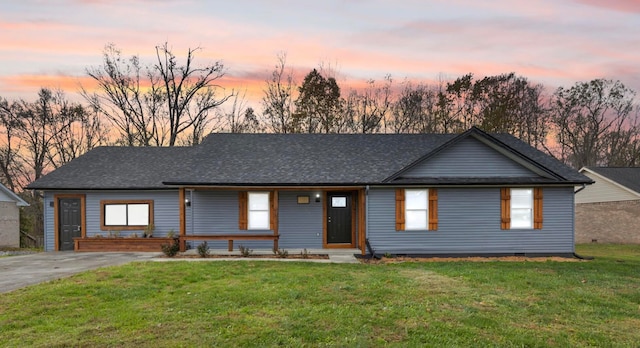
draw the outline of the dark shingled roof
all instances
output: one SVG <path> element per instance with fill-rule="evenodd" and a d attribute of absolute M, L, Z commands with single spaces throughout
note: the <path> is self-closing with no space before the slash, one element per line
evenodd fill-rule
<path fill-rule="evenodd" d="M 166 178 L 176 175 L 181 168 L 180 163 L 193 149 L 189 147 L 98 147 L 79 157 L 30 184 L 27 188 L 42 189 L 144 189 L 167 188 L 162 183 Z"/>
<path fill-rule="evenodd" d="M 419 159 L 470 134 L 486 138 L 547 172 L 552 173 L 551 178 L 521 178 L 519 183 L 562 184 L 591 183 L 590 179 L 567 166 L 509 135 L 489 135 L 475 128 L 461 134 L 225 134 L 211 134 L 198 146 L 173 148 L 101 147 L 91 151 L 29 185 L 29 189 L 165 189 L 173 185 L 195 186 L 200 185 L 266 185 L 351 185 L 404 183 L 402 177 L 389 179 Z M 488 184 L 484 179 L 474 178 L 439 179 L 435 178 L 413 179 L 405 184 Z M 511 178 L 508 183 L 517 183 Z"/>
<path fill-rule="evenodd" d="M 379 183 L 395 172 L 400 170 L 425 153 L 431 151 L 450 139 L 452 135 L 411 135 L 375 134 L 212 134 L 198 147 L 189 161 L 184 164 L 187 174 L 167 179 L 168 182 L 175 182 L 195 184 L 266 184 L 309 185 L 328 184 L 333 185 Z"/>
<path fill-rule="evenodd" d="M 588 167 L 586 168 L 596 173 L 630 189 L 640 194 L 640 167 Z"/>

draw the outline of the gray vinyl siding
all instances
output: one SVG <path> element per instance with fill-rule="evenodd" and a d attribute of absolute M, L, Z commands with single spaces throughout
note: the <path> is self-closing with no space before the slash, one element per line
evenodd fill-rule
<path fill-rule="evenodd" d="M 216 191 L 212 190 L 210 191 L 194 191 L 192 196 L 193 198 L 190 209 L 187 210 L 187 234 L 249 234 L 272 234 L 273 230 L 239 230 L 239 210 L 238 191 L 230 191 L 224 190 Z M 273 241 L 236 241 L 233 248 L 237 251 L 237 246 L 242 245 L 249 248 L 256 249 L 273 249 Z M 211 249 L 227 249 L 228 246 L 227 241 L 217 241 L 213 240 L 207 242 Z M 193 248 L 201 242 L 193 241 L 188 244 Z"/>
<path fill-rule="evenodd" d="M 323 202 L 315 202 L 312 192 L 297 192 L 281 191 L 279 194 L 279 230 L 280 235 L 279 246 L 282 248 L 322 248 L 323 228 L 322 220 Z M 310 196 L 310 204 L 297 204 L 297 195 L 305 195 Z"/>
<path fill-rule="evenodd" d="M 174 191 L 121 191 L 117 192 L 101 191 L 79 192 L 63 192 L 66 193 L 72 193 L 85 194 L 86 228 L 86 236 L 93 237 L 99 234 L 106 237 L 110 232 L 100 230 L 100 200 L 153 200 L 154 210 L 154 236 L 159 237 L 166 236 L 169 231 L 172 230 L 178 235 L 179 231 L 178 190 Z M 53 201 L 54 192 L 46 192 L 44 200 L 45 232 L 45 250 L 49 251 L 54 250 L 54 208 L 48 203 Z M 135 233 L 142 236 L 143 230 L 124 230 L 120 232 L 120 236 L 129 236 Z"/>
<path fill-rule="evenodd" d="M 521 165 L 511 160 L 488 146 L 473 138 L 469 137 L 456 144 L 431 158 L 429 158 L 415 166 L 402 175 L 402 177 L 502 177 L 529 177 L 537 175 Z"/>
<path fill-rule="evenodd" d="M 315 202 L 311 191 L 301 192 L 279 191 L 279 232 L 280 236 L 279 243 L 279 248 L 322 248 L 322 202 Z M 186 210 L 187 234 L 261 234 L 272 234 L 273 230 L 239 230 L 239 214 L 238 191 L 211 191 L 196 191 L 186 195 L 192 200 L 191 207 Z M 273 249 L 273 241 L 235 241 L 234 246 L 235 251 L 239 245 L 255 249 Z M 227 241 L 208 241 L 209 246 L 213 249 L 227 249 Z M 297 204 L 297 195 L 310 195 L 310 204 Z M 193 241 L 189 246 L 194 247 L 201 242 Z"/>
<path fill-rule="evenodd" d="M 480 253 L 570 253 L 574 251 L 573 188 L 543 188 L 543 230 L 524 229 L 500 230 L 500 188 L 438 188 L 438 231 L 395 231 L 395 189 L 370 189 L 368 213 L 369 222 L 367 235 L 372 245 L 379 252 L 402 253 L 449 254 Z"/>

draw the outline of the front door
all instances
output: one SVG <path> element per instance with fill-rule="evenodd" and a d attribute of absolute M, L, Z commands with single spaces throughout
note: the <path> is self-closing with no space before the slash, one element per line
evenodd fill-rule
<path fill-rule="evenodd" d="M 352 222 L 352 196 L 351 192 L 328 192 L 327 195 L 327 244 L 347 244 L 351 245 L 353 241 L 352 236 L 353 229 Z"/>
<path fill-rule="evenodd" d="M 81 202 L 80 198 L 59 198 L 58 204 L 59 204 L 59 250 L 64 251 L 74 250 L 74 243 L 73 238 L 77 237 L 81 237 Z"/>

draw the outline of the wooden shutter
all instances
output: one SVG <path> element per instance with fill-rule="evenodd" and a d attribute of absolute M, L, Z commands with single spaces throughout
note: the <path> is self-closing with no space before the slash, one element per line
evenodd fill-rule
<path fill-rule="evenodd" d="M 539 188 L 534 188 L 533 193 L 534 197 L 533 214 L 534 224 L 534 229 L 542 229 L 543 223 L 543 192 L 542 188 L 538 187 Z"/>
<path fill-rule="evenodd" d="M 510 228 L 510 209 L 511 211 L 510 202 L 510 188 L 501 188 L 501 229 L 505 230 Z"/>
<path fill-rule="evenodd" d="M 242 230 L 247 230 L 248 228 L 248 193 L 243 191 L 239 193 L 239 198 L 238 196 L 239 206 L 239 229 Z"/>
<path fill-rule="evenodd" d="M 405 231 L 405 189 L 396 189 L 396 231 Z"/>
<path fill-rule="evenodd" d="M 274 231 L 274 234 L 277 234 L 278 226 L 278 193 L 277 191 L 273 191 L 271 192 L 270 193 L 270 229 Z"/>
<path fill-rule="evenodd" d="M 429 230 L 438 230 L 438 198 L 437 189 L 432 188 L 427 192 L 429 192 L 428 205 L 428 226 Z"/>

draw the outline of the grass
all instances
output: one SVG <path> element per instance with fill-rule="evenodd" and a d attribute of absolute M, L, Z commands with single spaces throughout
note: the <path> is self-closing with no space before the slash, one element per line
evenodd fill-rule
<path fill-rule="evenodd" d="M 62 347 L 66 346 L 171 347 L 229 346 L 289 347 L 358 346 L 433 346 L 437 347 L 500 346 L 505 347 L 636 346 L 640 340 L 640 246 L 584 245 L 576 250 L 580 254 L 597 256 L 595 260 L 584 262 L 467 262 L 372 264 L 331 264 L 264 262 L 204 262 L 138 263 L 102 269 L 4 294 L 0 298 L 0 346 Z"/>

